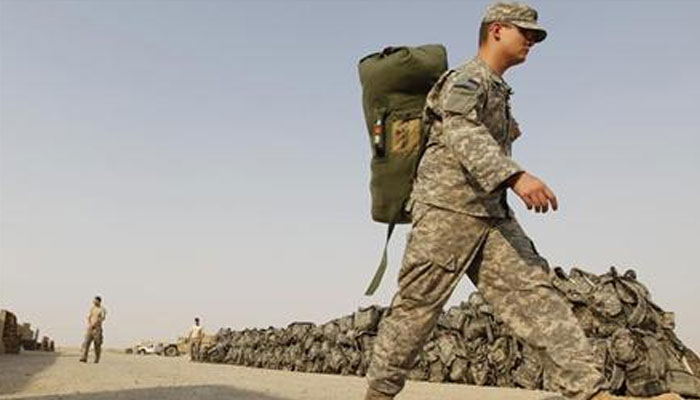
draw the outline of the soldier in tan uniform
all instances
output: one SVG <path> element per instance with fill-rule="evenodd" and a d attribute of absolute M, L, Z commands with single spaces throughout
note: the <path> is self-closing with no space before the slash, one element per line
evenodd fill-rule
<path fill-rule="evenodd" d="M 91 343 L 94 343 L 95 363 L 99 363 L 101 352 L 101 348 L 103 340 L 103 323 L 106 318 L 106 310 L 101 303 L 102 300 L 100 296 L 96 296 L 93 300 L 93 304 L 87 316 L 87 329 L 82 347 L 82 355 L 79 361 L 83 362 L 87 362 L 89 350 Z"/>
<path fill-rule="evenodd" d="M 528 172 L 511 158 L 511 145 L 521 134 L 508 102 L 513 92 L 503 78 L 504 71 L 525 61 L 532 46 L 546 38 L 546 32 L 537 22 L 537 12 L 526 4 L 498 3 L 487 8 L 480 31 L 478 55 L 463 65 L 444 74 L 429 93 L 423 119 L 429 129 L 426 151 L 421 159 L 409 206 L 412 216 L 412 227 L 399 276 L 399 289 L 392 302 L 388 316 L 381 323 L 368 373 L 367 400 L 391 399 L 401 391 L 417 354 L 435 325 L 439 314 L 463 275 L 467 274 L 497 314 L 520 338 L 539 350 L 546 365 L 545 388 L 576 400 L 613 398 L 605 391 L 605 378 L 594 359 L 593 350 L 571 310 L 568 301 L 552 286 L 548 277 L 549 267 L 515 219 L 506 201 L 506 193 L 509 188 L 532 210 L 541 214 L 558 207 L 556 196 L 545 183 Z"/>
<path fill-rule="evenodd" d="M 195 317 L 194 322 L 195 322 L 188 333 L 190 360 L 190 361 L 194 361 L 198 359 L 199 353 L 204 335 L 200 322 L 199 318 Z"/>

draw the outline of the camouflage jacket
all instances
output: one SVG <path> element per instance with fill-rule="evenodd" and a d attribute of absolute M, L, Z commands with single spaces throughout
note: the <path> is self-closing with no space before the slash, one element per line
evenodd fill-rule
<path fill-rule="evenodd" d="M 425 152 L 420 162 L 409 205 L 416 201 L 479 217 L 508 217 L 511 213 L 506 201 L 506 187 L 503 182 L 522 169 L 510 156 L 512 143 L 521 134 L 510 112 L 509 99 L 512 92 L 509 86 L 479 58 L 474 58 L 458 68 L 445 73 L 428 94 L 423 118 L 429 129 Z"/>

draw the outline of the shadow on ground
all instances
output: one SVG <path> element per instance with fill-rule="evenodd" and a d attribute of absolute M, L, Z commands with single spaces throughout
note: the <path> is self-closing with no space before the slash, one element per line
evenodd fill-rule
<path fill-rule="evenodd" d="M 0 380 L 0 395 L 6 395 L 16 393 L 24 389 L 31 379 L 37 374 L 54 364 L 59 354 L 53 353 L 34 351 L 23 351 L 19 354 L 4 354 L 0 355 L 0 370 L 2 373 Z"/>
<path fill-rule="evenodd" d="M 253 392 L 242 390 L 220 385 L 205 385 L 199 386 L 162 387 L 139 389 L 132 389 L 117 391 L 111 391 L 87 393 L 35 396 L 23 397 L 25 396 L 12 397 L 17 399 L 30 400 L 108 400 L 114 399 L 121 400 L 192 400 L 192 399 L 203 400 L 285 400 L 283 398 L 275 397 Z"/>

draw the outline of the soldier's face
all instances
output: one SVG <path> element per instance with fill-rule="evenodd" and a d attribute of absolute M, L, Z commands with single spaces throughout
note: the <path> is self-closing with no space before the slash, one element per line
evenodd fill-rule
<path fill-rule="evenodd" d="M 509 60 L 509 64 L 514 65 L 519 64 L 525 61 L 532 46 L 534 46 L 536 36 L 535 32 L 512 25 L 508 24 L 506 25 L 502 25 L 499 30 L 499 44 L 504 56 Z"/>

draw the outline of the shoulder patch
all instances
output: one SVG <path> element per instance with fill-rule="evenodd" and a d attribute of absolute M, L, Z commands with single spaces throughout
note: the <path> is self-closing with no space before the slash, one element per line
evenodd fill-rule
<path fill-rule="evenodd" d="M 465 81 L 455 82 L 454 87 L 458 88 L 462 88 L 468 90 L 473 91 L 478 89 L 480 85 L 478 81 L 472 78 L 469 79 Z"/>
<path fill-rule="evenodd" d="M 467 114 L 480 103 L 482 96 L 482 91 L 479 82 L 472 79 L 457 81 L 446 94 L 444 99 L 443 108 L 444 110 L 452 113 Z"/>
<path fill-rule="evenodd" d="M 467 114 L 478 105 L 481 101 L 483 89 L 481 77 L 471 71 L 461 71 L 455 78 L 452 87 L 445 95 L 443 105 L 444 110 L 452 113 Z"/>

